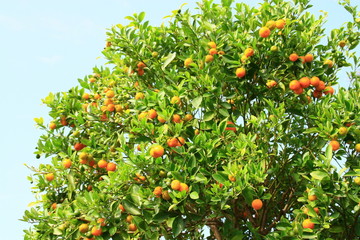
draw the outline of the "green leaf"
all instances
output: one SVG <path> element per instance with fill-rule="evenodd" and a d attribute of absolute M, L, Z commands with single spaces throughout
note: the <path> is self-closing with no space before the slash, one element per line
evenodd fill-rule
<path fill-rule="evenodd" d="M 203 121 L 209 121 L 213 119 L 215 115 L 215 112 L 211 111 L 210 111 L 208 112 L 207 112 L 204 114 Z"/>
<path fill-rule="evenodd" d="M 141 211 L 137 208 L 135 204 L 134 204 L 128 200 L 123 200 L 123 204 L 126 211 L 131 214 L 134 215 L 141 215 Z"/>
<path fill-rule="evenodd" d="M 332 148 L 330 144 L 329 144 L 326 149 L 326 165 L 329 166 L 331 162 L 333 154 Z"/>
<path fill-rule="evenodd" d="M 225 178 L 225 176 L 219 173 L 216 173 L 212 175 L 213 178 L 219 183 L 220 183 L 224 184 L 227 180 L 227 178 Z"/>
<path fill-rule="evenodd" d="M 170 216 L 171 215 L 167 212 L 160 212 L 154 216 L 153 219 L 154 221 L 161 222 L 169 218 Z"/>
<path fill-rule="evenodd" d="M 134 202 L 136 205 L 140 205 L 141 203 L 140 189 L 138 185 L 133 185 L 131 189 L 131 197 Z"/>
<path fill-rule="evenodd" d="M 163 69 L 161 70 L 165 70 L 165 69 L 174 59 L 176 55 L 176 51 L 175 53 L 169 53 L 163 64 L 161 68 Z"/>
<path fill-rule="evenodd" d="M 320 171 L 314 171 L 309 174 L 315 179 L 320 180 L 321 180 L 326 177 L 328 177 L 328 174 L 326 172 Z"/>
<path fill-rule="evenodd" d="M 117 227 L 112 227 L 109 229 L 109 233 L 111 237 L 112 236 L 116 233 L 117 229 Z"/>
<path fill-rule="evenodd" d="M 141 12 L 138 16 L 139 23 L 140 22 L 142 22 L 145 16 L 145 12 Z"/>
<path fill-rule="evenodd" d="M 175 237 L 177 237 L 183 230 L 185 226 L 185 224 L 181 216 L 179 216 L 175 218 L 172 224 L 172 228 L 174 236 Z"/>
<path fill-rule="evenodd" d="M 194 200 L 199 198 L 199 194 L 198 193 L 194 191 L 195 192 L 191 192 L 190 197 L 191 199 L 195 199 Z"/>
<path fill-rule="evenodd" d="M 230 116 L 227 110 L 223 108 L 220 108 L 219 111 L 220 114 L 225 117 L 229 117 Z"/>
<path fill-rule="evenodd" d="M 194 98 L 191 103 L 192 103 L 192 104 L 194 108 L 198 108 L 201 104 L 202 102 L 202 98 L 203 100 L 202 96 L 197 96 L 199 97 Z"/>

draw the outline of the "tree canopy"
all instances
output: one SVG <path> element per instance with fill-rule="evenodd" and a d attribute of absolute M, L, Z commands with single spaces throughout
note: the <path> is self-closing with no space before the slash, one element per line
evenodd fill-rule
<path fill-rule="evenodd" d="M 34 119 L 43 132 L 35 153 L 38 158 L 44 157 L 50 162 L 29 168 L 34 172 L 30 177 L 36 200 L 21 220 L 33 223 L 31 229 L 25 231 L 25 239 L 217 239 L 355 239 L 360 237 L 360 101 L 359 58 L 354 50 L 359 42 L 360 15 L 355 7 L 345 0 L 339 2 L 349 13 L 353 20 L 326 34 L 323 24 L 328 16 L 324 13 L 317 17 L 307 11 L 311 6 L 309 0 L 266 0 L 256 8 L 229 0 L 223 0 L 217 4 L 210 0 L 198 2 L 198 13 L 194 14 L 182 7 L 168 16 L 169 22 L 160 26 L 150 26 L 144 12 L 127 16 L 128 24 L 112 26 L 107 33 L 107 41 L 103 53 L 108 61 L 105 66 L 95 67 L 92 73 L 79 80 L 79 85 L 66 92 L 50 94 L 42 100 L 50 109 L 51 123 L 45 123 L 42 117 Z M 349 87 L 338 87 L 338 72 L 347 67 Z"/>

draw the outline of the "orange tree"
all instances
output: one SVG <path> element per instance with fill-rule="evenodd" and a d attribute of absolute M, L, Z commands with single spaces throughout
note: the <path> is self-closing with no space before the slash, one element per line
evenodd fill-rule
<path fill-rule="evenodd" d="M 51 124 L 45 124 L 42 118 L 35 119 L 39 127 L 44 130 L 35 153 L 52 159 L 50 163 L 31 168 L 35 173 L 30 177 L 38 200 L 25 212 L 23 220 L 34 224 L 32 228 L 25 231 L 25 239 L 260 239 L 354 239 L 360 236 L 359 204 L 360 178 L 359 154 L 360 148 L 360 82 L 356 72 L 360 60 L 353 51 L 359 42 L 360 20 L 355 8 L 346 1 L 340 2 L 354 19 L 326 35 L 323 26 L 326 16 L 316 17 L 308 12 L 309 0 L 294 0 L 290 2 L 280 0 L 264 1 L 258 9 L 228 0 L 216 4 L 206 0 L 198 4 L 200 13 L 192 15 L 189 10 L 175 10 L 168 24 L 156 28 L 143 21 L 145 13 L 128 16 L 129 24 L 125 26 L 119 24 L 109 29 L 107 43 L 103 53 L 111 67 L 94 68 L 93 73 L 79 80 L 80 85 L 61 93 L 51 94 L 42 100 L 50 109 Z M 337 74 L 342 67 L 349 67 L 350 87 L 336 90 L 332 87 L 338 83 Z"/>

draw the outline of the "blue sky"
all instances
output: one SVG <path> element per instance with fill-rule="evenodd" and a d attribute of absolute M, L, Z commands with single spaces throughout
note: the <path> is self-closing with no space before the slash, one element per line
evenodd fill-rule
<path fill-rule="evenodd" d="M 23 234 L 22 230 L 29 226 L 19 221 L 28 204 L 34 200 L 31 190 L 31 186 L 25 178 L 31 173 L 23 164 L 38 166 L 39 162 L 33 154 L 38 138 L 41 132 L 34 127 L 33 117 L 46 117 L 48 109 L 40 102 L 50 92 L 66 91 L 77 84 L 77 79 L 92 73 L 92 67 L 104 64 L 104 58 L 99 58 L 105 43 L 106 29 L 119 23 L 126 23 L 125 16 L 138 12 L 145 11 L 146 17 L 154 26 L 166 21 L 162 18 L 187 1 L 185 8 L 195 9 L 195 1 L 177 0 L 102 0 L 51 1 L 37 0 L 12 0 L 0 2 L 0 38 L 1 102 L 2 116 L 0 120 L 0 131 L 1 161 L 3 171 L 0 175 L 2 186 L 0 194 L 0 211 L 2 215 L 0 221 L 1 239 L 12 240 L 22 239 Z M 313 0 L 314 8 L 310 11 L 318 15 L 320 9 L 329 12 L 329 20 L 326 25 L 327 29 L 340 27 L 340 23 L 349 20 L 349 14 L 337 5 L 337 0 Z M 253 5 L 261 1 L 241 1 Z"/>

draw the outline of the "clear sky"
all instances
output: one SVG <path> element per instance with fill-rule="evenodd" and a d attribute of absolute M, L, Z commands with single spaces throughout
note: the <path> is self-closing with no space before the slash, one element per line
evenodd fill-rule
<path fill-rule="evenodd" d="M 0 219 L 1 239 L 8 240 L 24 239 L 22 230 L 29 226 L 19 221 L 27 207 L 27 204 L 33 201 L 34 197 L 31 192 L 31 186 L 25 177 L 31 173 L 23 164 L 38 166 L 40 161 L 35 158 L 34 152 L 38 138 L 41 132 L 34 127 L 33 117 L 46 117 L 48 109 L 40 101 L 50 92 L 66 91 L 77 84 L 77 79 L 91 73 L 94 66 L 104 64 L 104 59 L 98 59 L 105 44 L 106 29 L 119 23 L 126 24 L 124 17 L 137 12 L 146 11 L 146 18 L 152 25 L 158 25 L 167 20 L 162 18 L 187 1 L 185 8 L 194 9 L 196 1 L 184 0 L 77 0 L 48 1 L 42 0 L 2 0 L 0 4 L 0 81 L 2 117 L 0 119 L 0 143 L 2 172 L 0 176 L 1 181 L 0 202 L 0 211 L 2 215 Z M 337 4 L 337 0 L 313 0 L 314 8 L 310 10 L 317 15 L 320 9 L 329 12 L 329 20 L 325 27 L 330 28 L 338 28 L 342 22 L 349 20 L 350 15 Z M 253 5 L 257 4 L 260 0 L 248 0 L 243 2 Z M 354 5 L 358 1 L 352 0 Z"/>

